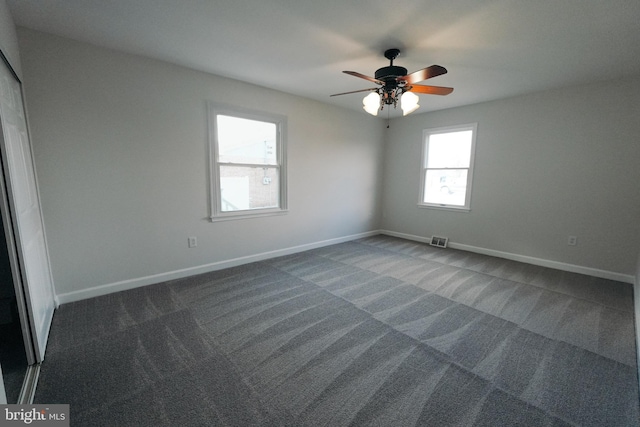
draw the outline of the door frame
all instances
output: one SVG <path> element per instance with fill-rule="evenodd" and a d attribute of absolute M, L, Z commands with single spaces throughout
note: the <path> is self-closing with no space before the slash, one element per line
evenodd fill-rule
<path fill-rule="evenodd" d="M 8 252 L 12 277 L 16 296 L 21 326 L 27 359 L 28 364 L 31 365 L 38 362 L 36 355 L 29 312 L 26 301 L 26 296 L 23 285 L 20 262 L 17 250 L 17 244 L 14 234 L 14 223 L 8 190 L 5 180 L 6 173 L 5 168 L 5 162 L 4 147 L 5 145 L 2 121 L 0 119 L 0 147 L 2 147 L 0 155 L 0 211 Z M 19 83 L 22 89 L 22 83 L 4 54 L 0 50 L 0 58 L 13 76 Z"/>

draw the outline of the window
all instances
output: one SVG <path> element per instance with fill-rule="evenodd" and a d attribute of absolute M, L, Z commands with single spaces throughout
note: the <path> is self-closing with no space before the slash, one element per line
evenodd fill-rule
<path fill-rule="evenodd" d="M 210 113 L 211 199 L 211 220 L 237 219 L 265 215 L 286 213 L 286 156 L 285 149 L 286 117 L 210 103 L 209 108 Z"/>
<path fill-rule="evenodd" d="M 423 131 L 423 148 L 421 174 L 421 181 L 419 206 L 466 210 L 470 210 L 470 203 L 477 124 L 470 124 L 445 128 L 429 129 Z"/>

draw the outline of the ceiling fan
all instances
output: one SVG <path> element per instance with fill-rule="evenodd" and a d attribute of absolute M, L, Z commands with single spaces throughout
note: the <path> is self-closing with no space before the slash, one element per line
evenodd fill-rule
<path fill-rule="evenodd" d="M 415 83 L 448 73 L 444 67 L 435 64 L 407 75 L 407 68 L 393 65 L 393 61 L 399 56 L 401 50 L 393 48 L 385 51 L 384 56 L 390 60 L 390 65 L 379 69 L 375 73 L 375 78 L 353 71 L 343 71 L 344 73 L 370 81 L 379 85 L 378 87 L 334 94 L 329 96 L 336 96 L 361 92 L 372 92 L 364 98 L 363 102 L 365 111 L 374 116 L 387 105 L 393 105 L 395 109 L 399 100 L 404 115 L 410 114 L 419 107 L 417 93 L 436 95 L 449 95 L 454 88 L 436 86 L 420 85 Z"/>

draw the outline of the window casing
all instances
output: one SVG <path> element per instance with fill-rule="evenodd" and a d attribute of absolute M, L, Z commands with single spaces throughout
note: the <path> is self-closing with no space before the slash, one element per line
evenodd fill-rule
<path fill-rule="evenodd" d="M 470 207 L 477 127 L 477 123 L 442 128 L 427 129 L 423 131 L 423 138 L 421 164 L 420 192 L 418 206 L 423 207 L 469 211 Z"/>
<path fill-rule="evenodd" d="M 287 212 L 286 146 L 286 117 L 272 114 L 212 103 L 209 103 L 210 135 L 211 220 L 215 221 L 283 214 Z"/>

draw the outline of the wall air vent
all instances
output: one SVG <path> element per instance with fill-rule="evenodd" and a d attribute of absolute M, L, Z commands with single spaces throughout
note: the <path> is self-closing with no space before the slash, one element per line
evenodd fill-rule
<path fill-rule="evenodd" d="M 431 246 L 442 247 L 440 248 L 445 248 L 447 247 L 448 239 L 449 238 L 445 237 L 432 236 L 430 243 Z"/>

